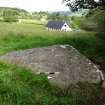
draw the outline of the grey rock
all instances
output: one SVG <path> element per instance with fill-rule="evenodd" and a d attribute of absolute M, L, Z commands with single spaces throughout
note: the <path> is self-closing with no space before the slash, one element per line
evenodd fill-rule
<path fill-rule="evenodd" d="M 70 85 L 70 84 L 74 84 L 78 82 L 85 82 L 95 83 L 99 83 L 102 79 L 99 74 L 100 70 L 98 69 L 96 65 L 94 65 L 91 61 L 81 54 L 74 48 L 72 46 L 66 45 L 56 45 L 47 47 L 39 48 L 35 48 L 22 51 L 20 51 L 12 52 L 0 57 L 0 61 L 3 61 L 9 63 L 28 67 L 29 68 L 34 72 L 38 74 L 41 73 L 46 73 L 48 76 L 48 78 L 51 83 L 55 83 L 61 86 L 65 86 L 66 87 Z"/>

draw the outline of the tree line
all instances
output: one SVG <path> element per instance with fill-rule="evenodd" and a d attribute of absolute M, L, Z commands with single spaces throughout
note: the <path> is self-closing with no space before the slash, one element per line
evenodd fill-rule
<path fill-rule="evenodd" d="M 22 9 L 14 8 L 4 7 L 0 7 L 0 16 L 2 20 L 2 21 L 7 22 L 18 22 L 19 19 L 31 19 L 40 20 L 44 18 L 46 20 L 54 20 L 65 21 L 69 20 L 69 17 L 67 15 L 59 13 L 60 12 L 51 12 L 53 13 L 45 12 L 41 12 L 43 11 L 30 13 L 27 11 Z"/>
<path fill-rule="evenodd" d="M 105 32 L 105 0 L 63 0 L 63 1 L 67 7 L 68 6 L 70 9 L 70 10 L 74 12 L 79 10 L 82 9 L 88 9 L 89 11 L 87 14 L 82 16 L 80 20 L 80 24 L 79 24 L 80 26 L 79 27 L 86 30 L 91 31 L 96 31 Z"/>

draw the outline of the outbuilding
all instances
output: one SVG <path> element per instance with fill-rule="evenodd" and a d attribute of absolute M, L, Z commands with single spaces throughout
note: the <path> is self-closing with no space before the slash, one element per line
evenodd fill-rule
<path fill-rule="evenodd" d="M 49 30 L 54 30 L 67 31 L 72 31 L 71 25 L 67 22 L 59 21 L 49 21 L 47 27 Z"/>

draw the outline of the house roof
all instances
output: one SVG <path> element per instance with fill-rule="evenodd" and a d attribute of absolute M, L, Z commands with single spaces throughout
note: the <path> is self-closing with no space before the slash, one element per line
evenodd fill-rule
<path fill-rule="evenodd" d="M 57 29 L 61 29 L 65 22 L 61 21 L 49 21 L 47 26 L 49 27 L 47 28 Z"/>

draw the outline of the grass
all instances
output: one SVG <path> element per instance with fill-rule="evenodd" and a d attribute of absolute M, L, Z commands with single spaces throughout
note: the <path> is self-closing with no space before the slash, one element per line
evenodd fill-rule
<path fill-rule="evenodd" d="M 29 70 L 25 68 L 21 67 L 18 67 L 14 65 L 10 65 L 0 62 L 0 105 L 101 105 L 104 103 L 105 93 L 104 95 L 105 91 L 104 92 L 103 88 L 94 88 L 94 86 L 92 86 L 86 83 L 86 84 L 79 83 L 77 87 L 65 90 L 62 89 L 56 86 L 52 85 L 48 82 L 47 76 L 43 74 L 37 75 L 36 75 Z M 93 92 L 95 93 L 92 93 Z M 97 102 L 99 103 L 96 103 Z"/>
<path fill-rule="evenodd" d="M 46 28 L 39 24 L 40 25 L 28 24 L 16 24 L 14 23 L 10 24 L 4 23 L 0 23 L 0 54 L 3 54 L 8 52 L 11 51 L 24 49 L 37 47 L 41 47 L 50 45 L 61 44 L 69 44 L 73 46 L 79 50 L 80 52 L 88 57 L 96 60 L 97 61 L 101 62 L 105 62 L 105 46 L 104 41 L 105 43 L 105 38 L 99 38 L 95 32 L 82 32 L 84 31 L 78 32 L 70 32 L 64 33 L 66 32 L 52 31 L 47 31 Z M 99 36 L 101 36 L 100 34 Z M 105 36 L 104 34 L 103 36 Z"/>
<path fill-rule="evenodd" d="M 0 105 L 73 105 L 74 101 L 75 98 L 73 94 L 72 95 L 68 94 L 65 95 L 65 94 L 60 88 L 53 86 L 50 85 L 48 81 L 46 76 L 42 74 L 43 75 L 35 75 L 29 70 L 24 68 L 20 68 L 12 65 L 7 65 L 3 63 L 0 63 Z M 76 97 L 79 98 L 79 97 L 80 96 Z M 78 100 L 79 102 L 79 99 Z"/>
<path fill-rule="evenodd" d="M 21 23 L 32 24 L 42 24 L 42 25 L 47 23 L 47 20 L 43 21 L 41 21 L 34 19 L 21 19 Z"/>
<path fill-rule="evenodd" d="M 49 83 L 46 75 L 42 74 L 40 75 L 36 75 L 31 72 L 32 71 L 22 67 L 18 67 L 14 65 L 10 65 L 0 62 L 0 105 L 102 105 L 105 101 L 104 102 L 105 96 L 105 89 L 86 83 L 78 83 L 78 86 L 74 86 L 65 90 L 62 89 Z M 17 50 L 21 50 L 31 48 L 38 47 L 42 47 L 50 45 L 61 44 L 69 44 L 73 46 L 79 50 L 82 53 L 88 57 L 91 57 L 98 61 L 105 61 L 105 46 L 104 42 L 105 42 L 104 34 L 92 32 L 70 32 L 64 33 L 66 32 L 52 31 L 47 31 L 42 25 L 26 24 L 19 24 L 11 23 L 13 24 L 4 23 L 0 23 L 0 55 L 13 51 Z"/>

